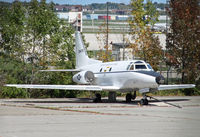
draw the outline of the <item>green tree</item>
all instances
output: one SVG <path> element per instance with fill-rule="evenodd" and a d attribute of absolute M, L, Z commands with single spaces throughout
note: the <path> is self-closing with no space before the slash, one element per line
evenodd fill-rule
<path fill-rule="evenodd" d="M 107 24 L 105 19 L 104 22 L 99 26 L 99 30 L 96 36 L 97 39 L 100 44 L 103 45 L 103 49 L 100 50 L 98 54 L 98 59 L 104 61 L 102 62 L 106 62 L 113 61 L 111 54 L 112 53 L 108 43 L 107 42 L 107 37 L 109 36 L 107 36 L 110 30 L 109 29 L 108 27 L 107 29 Z"/>
<path fill-rule="evenodd" d="M 170 30 L 167 36 L 167 47 L 166 47 L 169 54 L 173 57 L 174 61 L 171 62 L 171 65 L 175 67 L 177 70 L 177 72 L 182 74 L 182 83 L 191 83 L 195 82 L 195 79 L 197 79 L 200 73 L 200 41 L 200 25 L 199 20 L 200 10 L 199 1 L 197 0 L 178 0 L 174 1 L 170 1 L 170 9 L 168 9 L 169 15 L 171 20 L 170 25 Z"/>
<path fill-rule="evenodd" d="M 32 61 L 34 67 L 32 70 L 32 83 L 37 83 L 60 84 L 72 84 L 72 74 L 70 73 L 65 74 L 61 73 L 51 74 L 53 73 L 42 73 L 44 74 L 37 73 L 37 70 L 42 68 L 38 66 L 40 66 L 44 69 L 50 66 L 56 66 L 61 69 L 66 68 L 70 69 L 75 68 L 75 61 L 74 44 L 74 40 L 72 34 L 75 32 L 67 22 L 63 20 L 59 20 L 57 16 L 53 11 L 53 4 L 47 5 L 45 0 L 42 0 L 39 4 L 36 0 L 32 0 L 30 4 L 29 12 L 30 12 L 28 19 L 29 19 L 28 26 L 27 30 L 31 33 L 28 35 L 33 36 L 31 41 L 29 41 L 29 45 L 32 50 L 30 54 L 34 57 L 36 56 L 37 62 Z M 63 91 L 53 90 L 49 90 L 45 92 L 51 96 L 54 96 L 54 93 L 60 95 L 59 93 Z M 43 95 L 44 91 L 40 92 L 39 91 L 36 93 Z M 45 79 L 41 78 L 45 76 Z"/>
<path fill-rule="evenodd" d="M 15 1 L 10 8 L 6 7 L 1 7 L 0 14 L 1 15 L 0 20 L 0 25 L 1 43 L 1 51 L 13 56 L 14 57 L 24 57 L 22 56 L 24 55 L 19 53 L 23 53 L 24 50 L 22 45 L 23 43 L 22 36 L 23 38 L 24 32 L 25 13 L 25 9 L 21 3 L 22 2 Z"/>
<path fill-rule="evenodd" d="M 2 86 L 7 83 L 22 83 L 22 81 L 27 82 L 28 69 L 24 68 L 28 68 L 22 61 L 24 58 L 24 52 L 23 41 L 22 37 L 26 34 L 24 33 L 25 25 L 25 20 L 26 22 L 25 13 L 26 11 L 21 2 L 15 1 L 11 6 L 3 7 L 1 7 L 0 14 L 0 32 L 1 36 L 0 47 L 0 76 L 1 78 L 0 85 L 2 85 L 1 89 L 0 90 L 1 91 L 0 95 L 4 97 L 26 97 L 27 95 L 23 89 L 14 89 L 9 94 L 9 89 Z"/>
<path fill-rule="evenodd" d="M 12 7 L 1 7 L 0 15 L 4 15 L 0 17 L 0 33 L 2 37 L 1 41 L 1 50 L 0 55 L 1 59 L 0 70 L 0 77 L 3 77 L 5 79 L 0 81 L 2 86 L 5 83 L 33 83 L 42 84 L 40 83 L 49 84 L 72 84 L 72 79 L 71 81 L 72 73 L 58 73 L 54 74 L 50 73 L 38 73 L 38 70 L 47 68 L 49 66 L 55 66 L 58 68 L 75 68 L 74 40 L 72 35 L 74 31 L 70 25 L 66 21 L 58 19 L 57 15 L 53 11 L 53 4 L 46 4 L 45 0 L 39 2 L 36 0 L 32 0 L 27 7 L 23 6 L 20 2 L 16 2 L 12 4 Z M 29 94 L 35 97 L 43 97 L 48 96 L 77 95 L 72 92 L 67 91 L 66 94 L 60 91 L 52 90 L 53 91 L 43 90 L 35 90 Z M 3 97 L 8 96 L 6 97 L 22 96 L 21 93 L 24 93 L 25 90 L 13 89 L 7 88 L 0 89 Z M 29 57 L 27 61 L 25 57 Z M 25 94 L 24 97 L 29 95 Z"/>
<path fill-rule="evenodd" d="M 59 27 L 51 36 L 49 46 L 52 48 L 48 48 L 52 50 L 50 51 L 49 52 L 48 57 L 50 60 L 49 65 L 55 65 L 60 66 L 64 68 L 71 69 L 75 68 L 75 58 L 74 45 L 74 39 L 72 35 L 74 32 L 73 28 L 64 20 L 59 20 L 58 23 L 59 23 Z"/>
<path fill-rule="evenodd" d="M 40 3 L 36 0 L 32 0 L 29 7 L 28 12 L 28 21 L 27 30 L 28 34 L 26 38 L 27 40 L 28 49 L 28 53 L 31 57 L 31 61 L 33 65 L 32 74 L 32 82 L 33 82 L 35 71 L 36 73 L 38 69 L 42 68 L 37 66 L 42 66 L 43 69 L 48 67 L 46 66 L 54 66 L 62 63 L 58 63 L 61 62 L 67 61 L 69 65 L 69 66 L 73 67 L 74 63 L 74 59 L 72 59 L 74 55 L 73 48 L 73 39 L 72 35 L 73 31 L 70 25 L 63 21 L 64 20 L 59 20 L 57 16 L 53 11 L 53 6 L 52 4 L 48 5 L 45 0 L 42 0 Z"/>
<path fill-rule="evenodd" d="M 162 51 L 158 37 L 155 36 L 151 30 L 151 26 L 153 26 L 158 20 L 158 13 L 156 10 L 156 9 L 150 0 L 148 0 L 146 4 L 144 4 L 144 0 L 131 0 L 131 9 L 132 7 L 131 15 L 134 17 L 129 20 L 130 29 L 131 29 L 130 35 L 131 33 L 132 37 L 133 41 L 134 39 L 134 43 L 131 43 L 130 46 L 133 50 L 133 54 L 136 56 L 138 56 L 151 64 L 156 71 L 159 68 L 157 67 L 162 56 Z"/>

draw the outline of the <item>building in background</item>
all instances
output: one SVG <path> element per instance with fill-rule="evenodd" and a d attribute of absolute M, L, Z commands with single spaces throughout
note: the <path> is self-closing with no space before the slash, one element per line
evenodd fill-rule
<path fill-rule="evenodd" d="M 107 20 L 107 16 L 105 15 L 101 15 L 103 16 L 98 16 L 98 19 L 101 20 Z M 111 20 L 111 16 L 108 16 L 108 20 Z"/>
<path fill-rule="evenodd" d="M 54 11 L 57 12 L 57 16 L 62 19 L 68 20 L 69 23 L 73 25 L 76 29 L 77 30 L 81 32 L 82 32 L 82 6 L 80 5 L 73 5 L 69 6 L 61 5 L 57 5 L 54 7 Z"/>
<path fill-rule="evenodd" d="M 66 5 L 68 6 L 64 5 L 55 5 L 54 7 L 54 11 L 57 12 L 67 12 L 74 11 L 72 12 L 77 11 L 82 11 L 82 6 L 80 5 Z"/>
<path fill-rule="evenodd" d="M 68 19 L 69 23 L 73 25 L 76 29 L 77 30 L 81 32 L 82 32 L 82 11 L 75 11 L 73 12 L 69 12 L 69 18 Z"/>

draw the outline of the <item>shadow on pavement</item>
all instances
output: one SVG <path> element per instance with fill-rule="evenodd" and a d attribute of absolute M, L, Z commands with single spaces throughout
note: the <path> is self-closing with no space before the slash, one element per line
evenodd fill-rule
<path fill-rule="evenodd" d="M 62 100 L 57 99 L 59 100 L 54 99 L 56 100 L 50 99 L 37 99 L 21 100 L 6 101 L 4 102 L 20 103 L 89 103 L 97 104 L 99 103 L 94 103 L 93 100 L 94 99 L 88 98 L 66 98 L 66 100 L 63 98 Z M 115 102 L 109 102 L 108 99 L 102 99 L 102 103 L 111 103 L 128 104 L 136 104 L 140 103 L 140 100 L 137 100 L 137 99 L 129 103 L 128 103 L 124 100 L 120 99 L 122 100 L 119 99 Z M 166 97 L 166 99 L 163 99 L 157 98 L 165 102 L 177 102 L 184 101 L 188 101 L 191 99 L 175 99 L 177 98 L 170 99 Z M 147 99 L 149 100 L 149 103 L 155 102 L 159 102 L 159 101 L 151 99 Z"/>

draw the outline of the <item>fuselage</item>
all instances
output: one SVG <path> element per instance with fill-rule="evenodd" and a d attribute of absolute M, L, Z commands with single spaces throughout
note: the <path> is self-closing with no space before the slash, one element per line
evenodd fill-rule
<path fill-rule="evenodd" d="M 119 87 L 119 88 L 122 92 L 126 92 L 136 90 L 147 88 L 151 88 L 154 89 L 158 88 L 159 82 L 155 79 L 159 77 L 163 78 L 160 74 L 155 72 L 148 63 L 145 62 L 141 60 L 132 60 L 130 61 L 120 61 L 101 63 L 93 64 L 81 67 L 80 69 L 83 71 L 89 71 L 93 72 L 95 77 L 95 82 L 94 80 L 93 84 L 103 86 L 112 86 Z"/>

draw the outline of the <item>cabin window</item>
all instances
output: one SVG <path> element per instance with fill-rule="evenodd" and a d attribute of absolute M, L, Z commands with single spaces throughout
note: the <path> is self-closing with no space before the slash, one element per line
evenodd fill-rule
<path fill-rule="evenodd" d="M 147 69 L 145 65 L 135 65 L 135 68 L 138 69 Z"/>
<path fill-rule="evenodd" d="M 109 73 L 112 69 L 112 66 L 109 70 Z"/>
<path fill-rule="evenodd" d="M 101 67 L 100 72 L 102 72 L 102 68 Z"/>

